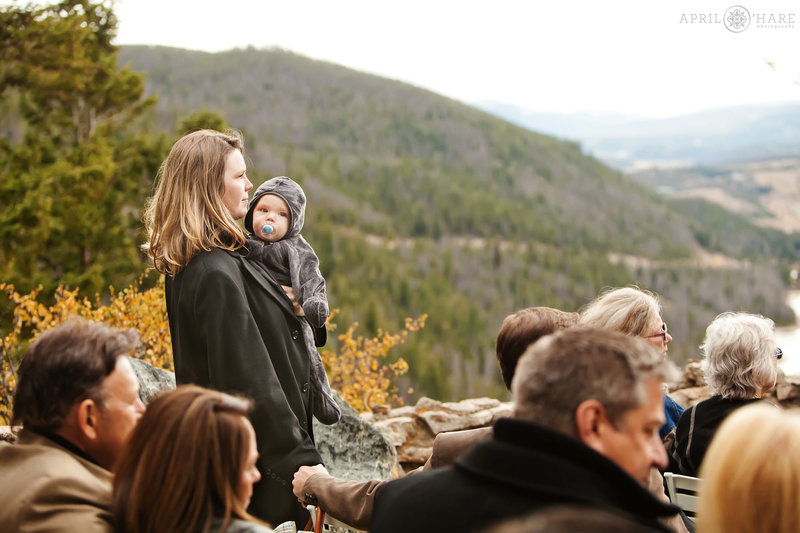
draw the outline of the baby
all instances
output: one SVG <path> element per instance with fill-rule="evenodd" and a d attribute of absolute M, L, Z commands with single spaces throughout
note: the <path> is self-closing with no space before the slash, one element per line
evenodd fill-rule
<path fill-rule="evenodd" d="M 244 221 L 245 227 L 250 233 L 248 237 L 249 258 L 263 266 L 279 284 L 292 287 L 297 302 L 303 309 L 305 320 L 300 319 L 303 326 L 303 335 L 311 363 L 312 407 L 314 415 L 320 422 L 330 425 L 337 422 L 341 415 L 341 410 L 333 398 L 325 370 L 315 344 L 315 337 L 312 328 L 323 328 L 329 313 L 324 279 L 319 270 L 319 261 L 313 249 L 300 234 L 304 222 L 306 198 L 302 188 L 288 177 L 274 177 L 258 187 L 248 205 L 248 210 Z"/>

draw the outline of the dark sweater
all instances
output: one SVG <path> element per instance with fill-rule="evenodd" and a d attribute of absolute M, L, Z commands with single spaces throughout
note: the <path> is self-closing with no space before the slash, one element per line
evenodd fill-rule
<path fill-rule="evenodd" d="M 700 466 L 713 437 L 721 424 L 734 410 L 762 400 L 757 398 L 749 399 L 726 399 L 719 396 L 713 396 L 694 405 L 686 410 L 681 416 L 676 427 L 675 447 L 670 454 L 668 471 L 694 477 L 698 477 Z"/>

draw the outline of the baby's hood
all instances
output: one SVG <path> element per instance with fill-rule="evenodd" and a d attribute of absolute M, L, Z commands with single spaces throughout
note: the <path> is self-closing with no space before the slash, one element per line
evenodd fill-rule
<path fill-rule="evenodd" d="M 254 231 L 252 226 L 253 214 L 256 205 L 261 197 L 267 194 L 273 194 L 282 198 L 286 203 L 289 208 L 290 216 L 289 229 L 284 238 L 292 237 L 298 235 L 302 229 L 304 222 L 306 199 L 305 195 L 302 189 L 296 182 L 289 178 L 284 176 L 280 176 L 268 180 L 260 185 L 256 190 L 252 198 L 248 204 L 248 210 L 244 222 L 245 228 L 250 232 Z"/>

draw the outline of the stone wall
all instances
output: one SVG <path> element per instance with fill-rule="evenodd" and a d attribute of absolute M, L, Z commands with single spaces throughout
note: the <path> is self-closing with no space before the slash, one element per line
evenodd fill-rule
<path fill-rule="evenodd" d="M 405 471 L 421 466 L 431 454 L 434 438 L 439 432 L 462 430 L 492 425 L 498 418 L 511 416 L 511 403 L 489 398 L 468 399 L 458 402 L 440 402 L 423 396 L 416 405 L 390 409 L 384 407 L 375 409 L 373 413 L 361 414 L 362 419 L 371 423 L 388 437 L 395 447 L 398 460 Z"/>

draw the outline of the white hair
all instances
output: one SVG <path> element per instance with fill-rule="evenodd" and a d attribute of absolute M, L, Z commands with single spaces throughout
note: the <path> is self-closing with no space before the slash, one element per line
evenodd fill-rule
<path fill-rule="evenodd" d="M 703 367 L 706 381 L 712 393 L 730 399 L 745 399 L 757 397 L 764 391 L 772 387 L 777 377 L 777 372 L 774 360 L 776 353 L 776 344 L 773 321 L 760 315 L 742 313 L 726 312 L 717 316 L 707 328 L 704 341 L 700 348 L 704 355 Z"/>

